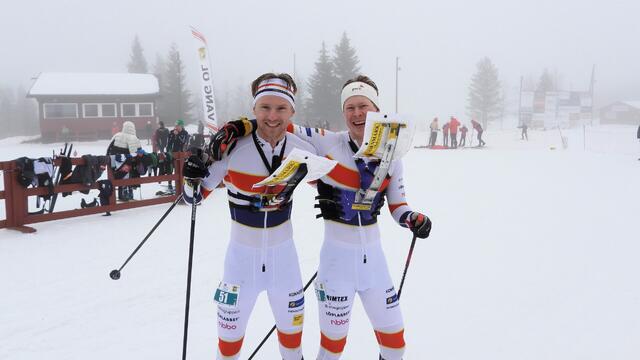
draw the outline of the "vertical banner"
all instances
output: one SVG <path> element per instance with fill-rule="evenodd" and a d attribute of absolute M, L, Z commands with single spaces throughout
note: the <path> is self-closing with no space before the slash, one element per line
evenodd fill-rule
<path fill-rule="evenodd" d="M 206 40 L 203 34 L 201 33 L 193 27 L 191 27 L 191 32 L 196 42 L 196 46 L 200 65 L 200 74 L 201 92 L 203 103 L 204 119 L 202 119 L 203 124 L 213 133 L 217 132 L 218 128 L 217 116 L 216 115 L 215 106 L 214 91 L 212 79 L 211 64 Z"/>

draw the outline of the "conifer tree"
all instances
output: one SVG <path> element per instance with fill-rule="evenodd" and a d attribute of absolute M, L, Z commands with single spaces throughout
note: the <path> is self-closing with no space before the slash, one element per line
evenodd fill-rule
<path fill-rule="evenodd" d="M 501 93 L 501 87 L 498 75 L 498 70 L 489 58 L 485 57 L 478 62 L 476 66 L 476 73 L 473 75 L 469 89 L 467 110 L 469 115 L 479 121 L 486 130 L 488 122 L 496 119 L 500 116 Z"/>
<path fill-rule="evenodd" d="M 173 124 L 178 119 L 182 119 L 187 123 L 192 122 L 193 118 L 190 112 L 194 106 L 191 100 L 191 93 L 186 87 L 186 81 L 185 68 L 176 44 L 172 44 L 168 54 L 163 74 L 161 78 L 162 82 L 160 105 L 161 116 L 167 125 Z"/>
<path fill-rule="evenodd" d="M 315 64 L 314 72 L 311 76 L 308 83 L 310 97 L 307 103 L 307 114 L 308 118 L 307 123 L 312 126 L 330 129 L 331 130 L 340 130 L 345 128 L 339 109 L 339 99 L 337 96 L 336 85 L 337 81 L 334 75 L 334 66 L 329 56 L 325 43 L 323 42 L 318 59 Z"/>
<path fill-rule="evenodd" d="M 130 58 L 127 68 L 129 73 L 148 73 L 148 69 L 147 62 L 145 58 L 143 53 L 143 49 L 140 43 L 138 36 L 136 35 L 134 39 L 132 44 Z"/>
<path fill-rule="evenodd" d="M 340 89 L 346 81 L 355 77 L 360 73 L 359 60 L 355 50 L 351 45 L 349 38 L 347 36 L 346 32 L 344 32 L 339 44 L 335 46 L 333 59 L 334 69 L 334 74 L 337 80 L 338 86 L 338 95 Z"/>

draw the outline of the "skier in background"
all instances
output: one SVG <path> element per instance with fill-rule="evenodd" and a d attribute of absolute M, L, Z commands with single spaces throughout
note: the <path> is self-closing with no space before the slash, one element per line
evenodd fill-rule
<path fill-rule="evenodd" d="M 466 135 L 468 131 L 468 128 L 465 126 L 467 125 L 462 125 L 462 127 L 460 129 L 461 136 L 460 138 L 460 142 L 459 146 L 463 148 L 466 144 Z"/>
<path fill-rule="evenodd" d="M 521 126 L 519 127 L 522 129 L 521 136 L 521 140 L 525 140 L 525 138 L 528 142 L 528 127 L 526 123 L 527 122 L 523 122 Z"/>
<path fill-rule="evenodd" d="M 639 141 L 640 143 L 640 124 L 638 127 L 637 134 L 637 138 Z M 640 158 L 638 159 L 639 161 L 640 159 Z"/>
<path fill-rule="evenodd" d="M 480 123 L 473 119 L 472 118 L 471 122 L 474 129 L 477 133 L 477 138 L 479 142 L 478 147 L 481 147 L 486 145 L 486 144 L 482 139 L 483 129 Z"/>
<path fill-rule="evenodd" d="M 157 149 L 155 151 L 163 153 L 166 151 L 167 143 L 168 141 L 169 131 L 165 126 L 163 121 L 159 121 L 158 125 L 159 125 L 155 132 L 155 145 Z"/>
<path fill-rule="evenodd" d="M 435 146 L 439 129 L 438 119 L 436 116 L 432 121 L 429 127 L 430 129 L 430 133 L 429 146 L 431 147 Z"/>
<path fill-rule="evenodd" d="M 443 136 L 443 145 L 444 147 L 448 147 L 449 133 L 449 129 L 450 123 L 448 122 L 442 126 Z"/>
<path fill-rule="evenodd" d="M 454 149 L 458 147 L 457 137 L 458 127 L 460 126 L 460 122 L 454 117 L 452 116 L 449 123 L 449 130 L 451 138 L 451 147 L 454 148 Z"/>

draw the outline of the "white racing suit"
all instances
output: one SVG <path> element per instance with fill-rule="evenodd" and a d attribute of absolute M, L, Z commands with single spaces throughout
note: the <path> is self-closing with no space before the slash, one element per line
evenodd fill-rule
<path fill-rule="evenodd" d="M 380 233 L 375 219 L 386 198 L 392 217 L 404 227 L 406 218 L 412 211 L 406 202 L 402 174 L 402 164 L 400 160 L 392 161 L 387 177 L 374 201 L 373 209 L 366 211 L 358 211 L 350 209 L 357 191 L 361 188 L 366 190 L 369 186 L 379 162 L 356 161 L 353 157 L 358 148 L 346 132 L 335 133 L 323 130 L 290 125 L 288 130 L 314 146 L 318 155 L 336 160 L 340 163 L 328 174 L 318 181 L 319 205 L 325 225 L 324 240 L 321 253 L 317 280 L 315 284 L 318 298 L 321 335 L 321 345 L 317 359 L 339 359 L 345 346 L 355 294 L 359 295 L 374 329 L 382 358 L 386 360 L 401 359 L 404 352 L 403 321 L 397 294 L 390 276 L 380 240 Z"/>
<path fill-rule="evenodd" d="M 266 291 L 276 321 L 280 353 L 284 360 L 302 360 L 301 341 L 304 311 L 304 293 L 297 255 L 292 236 L 290 217 L 292 205 L 291 200 L 278 208 L 260 206 L 260 196 L 266 192 L 278 194 L 282 186 L 253 188 L 254 184 L 266 178 L 277 166 L 274 156 L 287 156 L 295 147 L 315 153 L 313 147 L 289 133 L 273 148 L 254 133 L 255 137 L 249 136 L 238 140 L 226 158 L 209 166 L 210 174 L 202 182 L 202 193 L 194 195 L 197 202 L 204 198 L 223 181 L 227 189 L 231 219 L 231 237 L 225 258 L 223 278 L 214 296 L 218 304 L 218 348 L 217 359 L 238 359 L 249 318 L 258 296 L 262 291 Z M 193 202 L 193 190 L 185 184 L 185 200 Z M 259 154 L 258 147 L 262 148 L 264 157 Z"/>

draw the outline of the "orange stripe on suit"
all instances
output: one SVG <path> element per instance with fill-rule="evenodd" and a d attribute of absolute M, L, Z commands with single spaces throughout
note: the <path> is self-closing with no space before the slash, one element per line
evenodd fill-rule
<path fill-rule="evenodd" d="M 284 333 L 278 330 L 277 332 L 279 341 L 282 346 L 289 349 L 295 349 L 299 347 L 300 347 L 301 343 L 302 332 L 301 331 L 296 333 L 290 334 Z"/>
<path fill-rule="evenodd" d="M 346 344 L 346 336 L 340 339 L 335 340 L 331 339 L 321 332 L 321 347 L 330 352 L 336 354 L 342 353 Z"/>
<path fill-rule="evenodd" d="M 253 188 L 253 185 L 265 179 L 267 176 L 256 175 L 233 171 L 234 170 L 228 170 L 227 174 L 224 179 L 225 181 L 230 183 L 238 189 L 244 192 L 252 193 L 257 194 L 265 192 L 265 186 Z M 278 185 L 270 188 L 268 193 L 279 193 L 284 187 L 284 185 Z"/>
<path fill-rule="evenodd" d="M 402 206 L 409 205 L 405 202 L 401 203 L 395 204 L 389 204 L 388 206 L 391 213 L 392 213 L 398 208 Z"/>
<path fill-rule="evenodd" d="M 400 349 L 405 347 L 405 343 L 403 335 L 405 330 L 400 330 L 399 332 L 388 334 L 390 333 L 384 333 L 379 331 L 375 331 L 376 339 L 380 345 L 389 348 L 396 349 Z"/>
<path fill-rule="evenodd" d="M 243 342 L 243 337 L 239 340 L 234 342 L 228 342 L 221 339 L 219 339 L 219 344 L 218 344 L 220 352 L 223 356 L 230 357 L 235 355 L 239 353 Z"/>
<path fill-rule="evenodd" d="M 339 163 L 326 175 L 326 176 L 339 183 L 350 188 L 356 189 L 360 189 L 360 176 L 358 171 L 350 169 Z M 327 155 L 326 158 L 333 160 L 331 156 Z"/>

